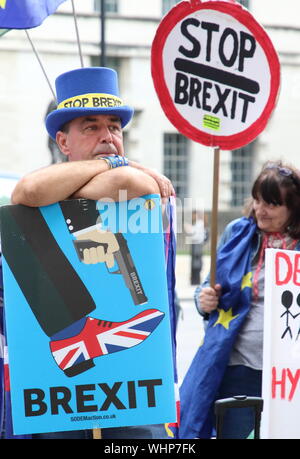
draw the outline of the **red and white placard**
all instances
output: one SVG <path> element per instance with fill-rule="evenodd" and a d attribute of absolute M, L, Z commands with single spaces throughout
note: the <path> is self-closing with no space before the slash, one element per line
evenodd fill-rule
<path fill-rule="evenodd" d="M 162 20 L 157 30 L 152 46 L 152 75 L 156 91 L 165 114 L 178 131 L 193 140 L 208 146 L 216 146 L 226 150 L 238 148 L 254 140 L 264 128 L 275 106 L 280 83 L 280 66 L 277 54 L 268 35 L 249 12 L 239 4 L 222 1 L 183 1 L 176 5 Z"/>
<path fill-rule="evenodd" d="M 277 249 L 266 249 L 265 272 L 264 330 L 263 385 L 262 395 L 264 400 L 261 437 L 268 439 L 300 439 L 300 416 L 299 412 L 300 396 L 300 272 L 300 253 L 296 251 Z"/>

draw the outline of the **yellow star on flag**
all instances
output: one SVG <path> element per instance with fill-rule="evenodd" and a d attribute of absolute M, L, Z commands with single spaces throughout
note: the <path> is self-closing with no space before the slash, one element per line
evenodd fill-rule
<path fill-rule="evenodd" d="M 242 290 L 246 287 L 252 288 L 252 273 L 251 271 L 249 272 L 243 276 L 241 286 L 241 290 Z"/>
<path fill-rule="evenodd" d="M 8 0 L 0 0 L 0 7 L 4 9 L 6 6 L 6 1 Z"/>
<path fill-rule="evenodd" d="M 218 324 L 222 325 L 225 329 L 228 329 L 229 327 L 230 322 L 237 317 L 238 317 L 239 314 L 238 314 L 234 316 L 232 314 L 232 308 L 231 308 L 227 311 L 218 308 L 219 316 L 217 320 L 213 326 L 215 327 Z"/>

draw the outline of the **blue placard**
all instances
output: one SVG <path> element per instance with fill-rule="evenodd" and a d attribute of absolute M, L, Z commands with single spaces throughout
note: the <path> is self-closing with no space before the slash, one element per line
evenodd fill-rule
<path fill-rule="evenodd" d="M 163 234 L 160 199 L 157 194 L 119 203 L 103 203 L 85 200 L 72 200 L 35 209 L 19 206 L 6 206 L 1 208 L 4 286 L 14 433 L 21 434 L 175 422 L 174 376 Z M 97 262 L 97 256 L 106 256 L 109 246 L 108 241 L 100 242 L 109 232 L 118 242 L 113 253 L 114 265 L 108 267 L 105 262 Z M 86 264 L 87 253 L 93 262 Z M 97 243 L 90 238 L 96 234 Z"/>

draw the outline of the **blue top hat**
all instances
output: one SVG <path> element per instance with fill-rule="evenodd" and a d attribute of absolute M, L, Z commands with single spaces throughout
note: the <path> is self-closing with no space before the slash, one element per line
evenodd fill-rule
<path fill-rule="evenodd" d="M 90 67 L 77 69 L 64 73 L 56 78 L 57 108 L 46 117 L 46 127 L 50 136 L 55 140 L 57 131 L 59 131 L 64 124 L 78 117 L 103 114 L 104 115 L 117 115 L 120 119 L 123 128 L 131 119 L 133 115 L 133 109 L 123 104 L 123 101 L 119 98 L 119 94 L 117 74 L 113 69 L 101 67 Z"/>

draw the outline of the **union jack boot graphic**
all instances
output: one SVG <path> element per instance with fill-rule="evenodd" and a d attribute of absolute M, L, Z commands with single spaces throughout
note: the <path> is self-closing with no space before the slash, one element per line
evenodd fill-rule
<path fill-rule="evenodd" d="M 150 309 L 140 313 L 127 321 L 121 322 L 113 322 L 86 317 L 73 324 L 52 337 L 50 344 L 50 348 L 55 361 L 67 376 L 71 377 L 88 370 L 94 366 L 93 358 L 128 349 L 141 343 L 149 336 L 158 325 L 164 317 L 165 314 L 155 309 Z"/>

